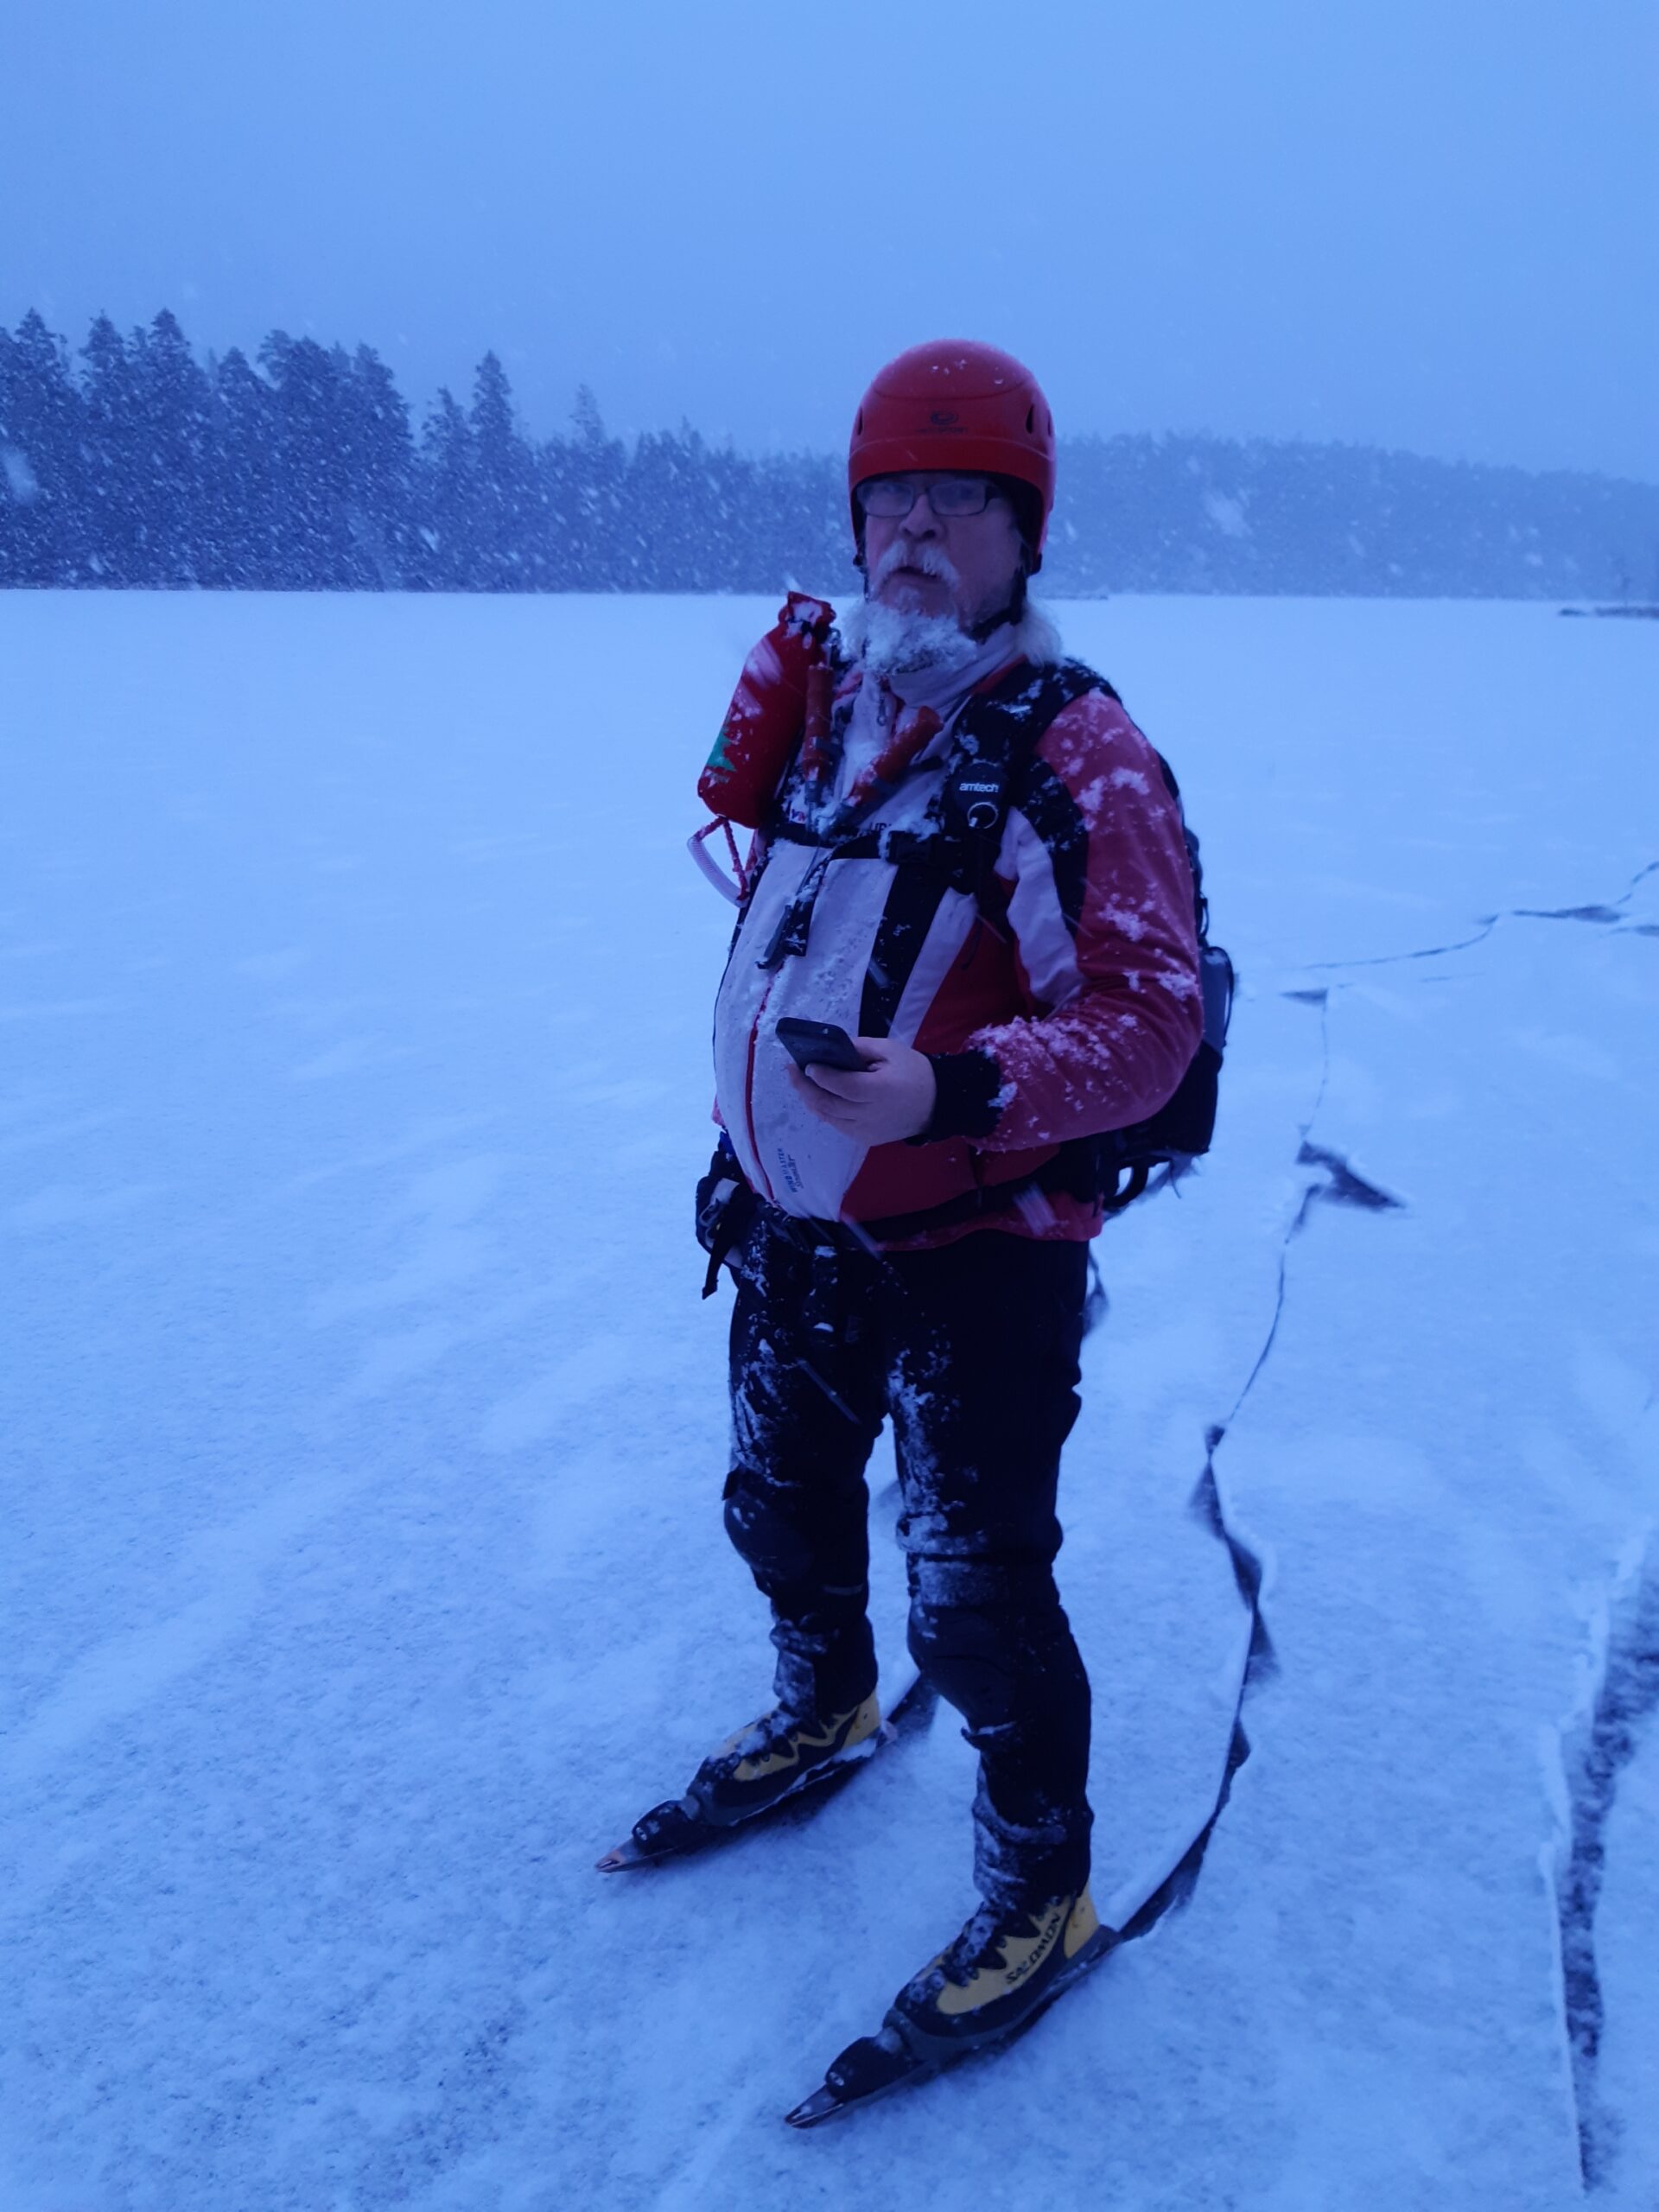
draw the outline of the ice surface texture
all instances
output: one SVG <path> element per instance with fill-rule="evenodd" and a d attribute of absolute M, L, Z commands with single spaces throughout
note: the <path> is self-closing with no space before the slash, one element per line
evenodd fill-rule
<path fill-rule="evenodd" d="M 1576 622 L 1516 606 L 1144 601 L 1058 610 L 1068 649 L 1097 662 L 1177 768 L 1204 845 L 1218 929 L 1243 975 L 1216 1150 L 1198 1178 L 1112 1228 L 1099 1248 L 1112 1311 L 1085 1351 L 1087 1409 L 1066 1454 L 1060 1580 L 1096 1687 L 1097 1892 L 1130 1888 L 1213 1789 L 1240 1611 L 1228 1555 L 1187 1506 L 1207 1457 L 1265 1571 L 1277 1671 L 1249 1707 L 1252 1745 L 1187 1907 L 1113 1959 L 1013 2051 L 820 2138 L 794 2138 L 779 2118 L 967 1912 L 972 1758 L 947 1719 L 874 1764 L 812 1821 L 626 1886 L 593 1875 L 594 1853 L 764 1702 L 771 1657 L 758 1601 L 721 1534 L 723 1300 L 702 1306 L 689 1198 L 708 1153 L 708 1015 L 730 918 L 683 857 L 692 783 L 766 602 L 15 594 L 0 601 L 5 697 L 0 959 L 0 1230 L 6 1240 L 4 1647 L 0 2196 L 9 2212 L 303 2212 L 398 2205 L 433 2212 L 922 2202 L 969 2170 L 977 2206 L 1541 2212 L 1580 2201 L 1581 2138 L 1555 1893 L 1574 1806 L 1562 1726 L 1594 1706 L 1592 1624 L 1655 1499 L 1653 1125 L 1659 982 L 1653 625 Z M 1659 1867 L 1652 1716 L 1634 1733 L 1597 1836 L 1598 2201 L 1635 2209 L 1652 2190 Z M 901 1649 L 901 1563 L 880 1545 L 875 1606 L 885 1653 Z"/>

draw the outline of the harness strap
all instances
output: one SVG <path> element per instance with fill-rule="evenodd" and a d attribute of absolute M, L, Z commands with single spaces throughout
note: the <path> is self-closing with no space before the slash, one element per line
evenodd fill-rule
<path fill-rule="evenodd" d="M 1115 687 L 1082 663 L 1069 661 L 1040 669 L 1022 661 L 966 702 L 958 716 L 944 782 L 918 831 L 833 820 L 823 826 L 792 818 L 779 802 L 766 826 L 766 838 L 817 849 L 815 857 L 758 964 L 767 969 L 806 950 L 813 909 L 830 862 L 842 859 L 882 859 L 905 872 L 912 887 L 879 932 L 861 1009 L 861 1033 L 887 1035 L 913 962 L 945 889 L 965 892 L 986 906 L 1011 794 L 1049 725 L 1065 708 L 1092 690 L 1119 702 Z M 1154 1148 L 1125 1160 L 1123 1140 L 1154 1131 L 1140 1123 L 1134 1129 L 1066 1141 L 1032 1173 L 997 1185 L 978 1185 L 935 1206 L 857 1223 L 811 1224 L 830 1242 L 854 1245 L 892 1242 L 1014 1209 L 1034 1194 L 1062 1191 L 1116 1214 L 1145 1193 L 1155 1169 L 1179 1170 L 1193 1154 L 1180 1143 L 1186 1129 L 1157 1129 Z M 1192 871 L 1200 957 L 1211 958 L 1198 841 L 1182 814 L 1181 824 Z M 1166 786 L 1180 810 L 1179 786 L 1166 760 L 1154 749 Z M 1210 1057 L 1219 1065 L 1219 1038 Z"/>
<path fill-rule="evenodd" d="M 844 804 L 827 823 L 791 816 L 782 794 L 766 825 L 766 839 L 817 848 L 821 858 L 810 868 L 756 964 L 769 972 L 806 949 L 816 902 L 831 860 L 878 858 L 907 871 L 923 871 L 933 877 L 938 888 L 912 903 L 934 910 L 945 888 L 959 890 L 986 904 L 1006 815 L 1017 750 L 1028 759 L 1037 740 L 1063 708 L 1093 689 L 1118 698 L 1109 683 L 1080 662 L 1041 668 L 1021 660 L 983 690 L 969 695 L 957 720 L 944 781 L 930 804 L 921 830 L 896 830 L 867 821 L 871 802 L 887 795 L 885 784 Z M 874 982 L 876 1011 L 888 999 L 895 1007 L 909 969 L 899 972 L 887 958 Z"/>

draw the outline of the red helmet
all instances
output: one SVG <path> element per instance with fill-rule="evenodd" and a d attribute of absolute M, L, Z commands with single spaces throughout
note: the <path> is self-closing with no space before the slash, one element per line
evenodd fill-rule
<path fill-rule="evenodd" d="M 1052 413 L 1034 376 L 1011 356 L 986 344 L 946 340 L 912 347 L 878 372 L 855 416 L 849 455 L 849 497 L 868 478 L 918 470 L 953 469 L 1005 476 L 1031 487 L 1037 496 L 1036 527 L 1032 537 L 1033 564 L 1039 566 L 1055 489 L 1055 447 Z M 861 538 L 862 515 L 853 501 L 855 535 Z"/>

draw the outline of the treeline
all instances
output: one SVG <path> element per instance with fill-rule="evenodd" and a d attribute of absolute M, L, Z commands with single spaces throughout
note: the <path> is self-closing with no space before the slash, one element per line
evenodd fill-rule
<path fill-rule="evenodd" d="M 683 433 L 624 442 L 607 435 L 591 394 L 579 393 L 571 435 L 536 442 L 517 423 L 505 372 L 493 353 L 479 366 L 468 406 L 443 390 L 417 435 L 391 372 L 371 347 L 346 350 L 273 332 L 252 363 L 237 348 L 200 365 L 170 312 L 126 338 L 99 317 L 77 363 L 34 312 L 0 341 L 0 584 L 302 589 L 579 590 L 721 590 L 753 578 L 843 565 L 823 466 L 816 459 L 751 461 Z"/>
<path fill-rule="evenodd" d="M 851 578 L 842 463 L 825 454 L 745 456 L 685 429 L 624 441 L 607 434 L 591 392 L 580 391 L 568 435 L 537 440 L 518 423 L 500 360 L 486 353 L 466 405 L 443 390 L 420 427 L 377 353 L 271 334 L 251 362 L 238 349 L 200 362 L 170 312 L 126 335 L 99 316 L 78 356 L 32 312 L 0 340 L 0 585 L 294 589 L 773 591 L 786 579 L 843 590 Z M 1597 477 L 1451 464 L 1355 447 L 1129 435 L 1066 442 L 1045 585 L 1054 594 L 1164 591 L 1622 598 L 1659 590 L 1659 487 Z"/>

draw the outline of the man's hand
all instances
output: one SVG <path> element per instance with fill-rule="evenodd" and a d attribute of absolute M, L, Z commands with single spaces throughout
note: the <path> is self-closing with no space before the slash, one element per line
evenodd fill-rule
<path fill-rule="evenodd" d="M 863 1071 L 848 1071 L 817 1063 L 804 1072 L 791 1064 L 787 1072 L 794 1087 L 817 1117 L 868 1147 L 918 1135 L 932 1116 L 938 1084 L 931 1065 L 923 1053 L 888 1039 L 858 1036 L 853 1040 L 860 1053 L 873 1065 Z"/>

